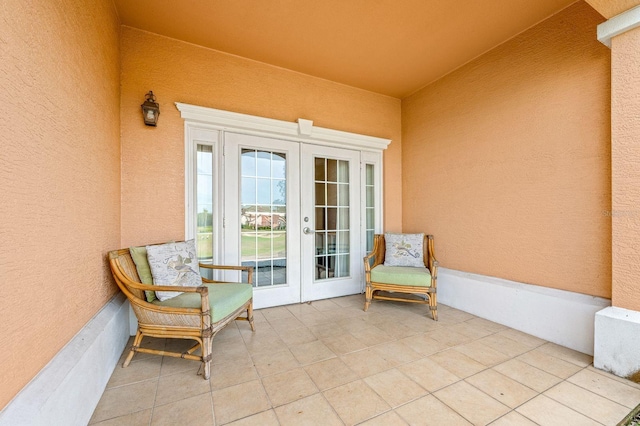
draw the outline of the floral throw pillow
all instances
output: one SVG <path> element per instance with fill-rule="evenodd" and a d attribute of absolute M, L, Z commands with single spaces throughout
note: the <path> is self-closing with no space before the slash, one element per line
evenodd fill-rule
<path fill-rule="evenodd" d="M 425 267 L 423 259 L 423 247 L 424 233 L 414 234 L 405 234 L 385 233 L 385 266 L 396 266 Z"/>
<path fill-rule="evenodd" d="M 195 240 L 190 240 L 184 242 L 168 243 L 160 245 L 146 246 L 148 260 L 153 278 L 154 285 L 177 286 L 198 286 L 202 285 L 202 281 L 199 271 L 198 261 L 196 253 Z M 177 292 L 155 291 L 157 298 L 161 301 L 167 300 L 181 294 L 181 292 Z"/>

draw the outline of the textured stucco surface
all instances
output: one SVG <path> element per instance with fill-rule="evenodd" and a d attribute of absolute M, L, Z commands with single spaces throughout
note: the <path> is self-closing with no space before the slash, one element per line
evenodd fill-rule
<path fill-rule="evenodd" d="M 405 232 L 426 231 L 435 235 L 437 256 L 444 267 L 603 297 L 611 298 L 610 51 L 596 40 L 596 27 L 604 19 L 584 2 L 579 2 L 484 55 L 403 101 L 403 228 Z"/>
<path fill-rule="evenodd" d="M 640 5 L 640 0 L 586 0 L 590 5 L 607 19 L 624 12 L 636 6 Z"/>
<path fill-rule="evenodd" d="M 612 267 L 613 289 L 612 305 L 640 312 L 640 89 L 640 27 L 613 38 L 611 54 L 612 60 L 612 106 L 612 228 L 613 248 Z"/>
<path fill-rule="evenodd" d="M 293 122 L 300 118 L 312 119 L 316 126 L 393 139 L 385 154 L 385 229 L 400 231 L 401 227 L 401 133 L 400 100 L 327 81 L 123 26 L 122 35 L 121 111 L 122 133 L 122 234 L 123 246 L 184 238 L 184 122 L 174 104 L 180 102 Z M 157 97 L 161 111 L 157 128 L 144 126 L 140 111 L 144 95 L 150 89 Z"/>
<path fill-rule="evenodd" d="M 119 25 L 112 1 L 67 0 L 52 2 L 29 2 L 10 0 L 0 3 L 0 238 L 0 283 L 2 287 L 0 339 L 4 344 L 0 355 L 0 408 L 4 406 L 82 327 L 116 292 L 105 259 L 105 251 L 118 247 L 120 242 L 119 48 Z"/>

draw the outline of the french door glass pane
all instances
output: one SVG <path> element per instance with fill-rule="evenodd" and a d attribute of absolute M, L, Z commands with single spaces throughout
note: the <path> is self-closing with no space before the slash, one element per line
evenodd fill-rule
<path fill-rule="evenodd" d="M 314 186 L 316 242 L 315 265 L 315 280 L 350 276 L 350 265 L 349 261 L 350 245 L 349 232 L 350 216 L 349 193 L 349 161 L 328 158 L 316 157 L 314 163 L 314 169 L 315 182 Z"/>
<path fill-rule="evenodd" d="M 286 234 L 287 230 L 286 223 L 287 206 L 286 191 L 286 155 L 281 153 L 243 148 L 240 173 L 241 189 L 241 260 L 243 265 L 254 267 L 254 286 L 263 287 L 286 283 Z"/>

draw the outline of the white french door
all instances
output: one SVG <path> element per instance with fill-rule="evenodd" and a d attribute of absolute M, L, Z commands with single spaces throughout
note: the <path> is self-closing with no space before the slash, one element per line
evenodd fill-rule
<path fill-rule="evenodd" d="M 256 308 L 281 305 L 358 293 L 361 289 L 361 260 L 364 254 L 360 247 L 360 152 L 326 147 L 243 134 L 224 133 L 224 222 L 223 229 L 225 263 L 254 266 L 254 304 Z"/>
<path fill-rule="evenodd" d="M 301 244 L 302 248 L 302 288 L 304 301 L 315 300 L 358 293 L 362 287 L 362 259 L 365 253 L 361 250 L 360 235 L 360 153 L 356 151 L 308 144 L 303 144 L 301 148 L 301 211 L 303 232 Z"/>
<path fill-rule="evenodd" d="M 254 267 L 254 307 L 259 308 L 301 302 L 300 278 L 301 274 L 300 229 L 299 208 L 300 204 L 299 167 L 300 143 L 232 133 L 224 133 L 224 224 L 223 229 L 225 264 L 240 264 Z"/>

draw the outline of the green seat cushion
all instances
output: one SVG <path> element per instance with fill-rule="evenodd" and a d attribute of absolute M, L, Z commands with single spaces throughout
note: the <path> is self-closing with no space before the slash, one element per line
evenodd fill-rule
<path fill-rule="evenodd" d="M 253 289 L 250 284 L 238 283 L 221 283 L 217 284 L 205 284 L 209 290 L 208 294 L 212 317 L 211 321 L 214 323 L 219 321 L 227 316 L 251 299 L 253 295 Z M 182 293 L 182 294 L 164 301 L 155 300 L 152 303 L 156 305 L 163 306 L 185 308 L 201 308 L 201 298 L 199 293 Z M 180 287 L 175 287 L 178 291 Z"/>
<path fill-rule="evenodd" d="M 377 265 L 371 271 L 371 282 L 410 286 L 431 287 L 431 276 L 430 272 L 427 268 L 423 267 L 391 266 Z"/>

